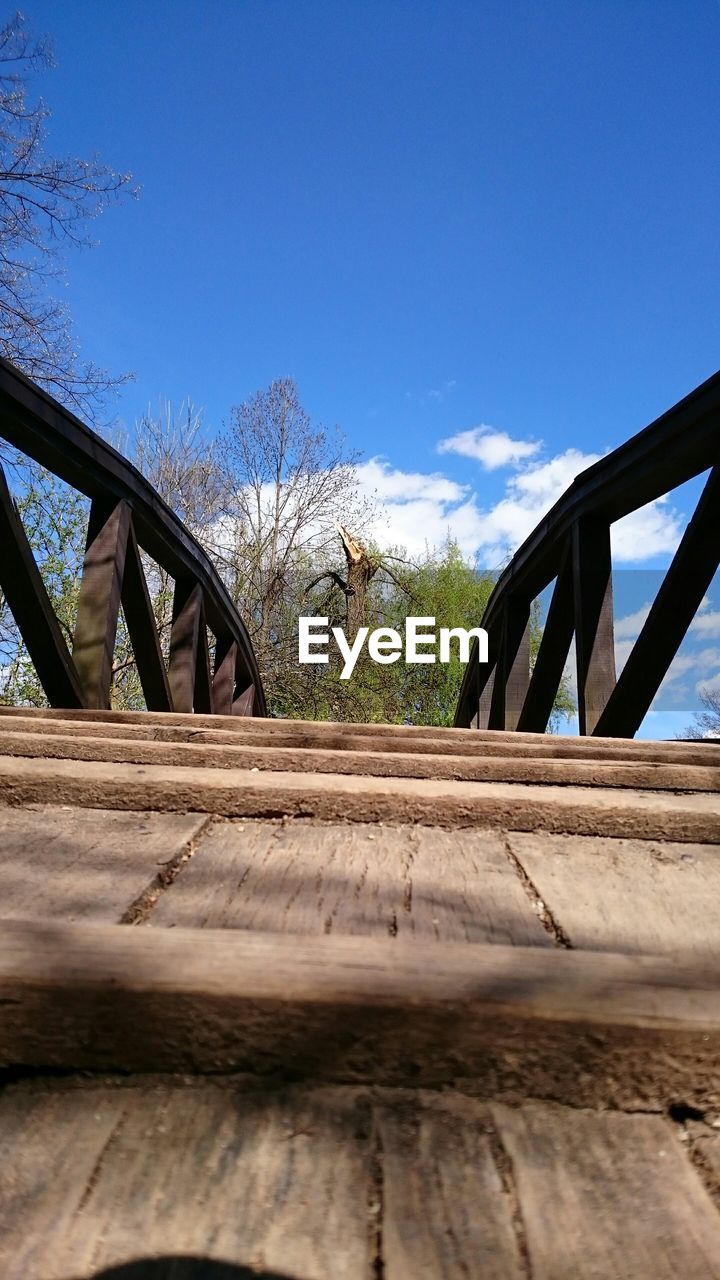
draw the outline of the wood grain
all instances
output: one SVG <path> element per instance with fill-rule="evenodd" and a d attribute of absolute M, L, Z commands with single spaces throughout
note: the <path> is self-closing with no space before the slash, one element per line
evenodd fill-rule
<path fill-rule="evenodd" d="M 716 967 L 682 966 L 675 960 L 530 948 L 436 943 L 431 949 L 397 938 L 292 936 L 228 930 L 142 929 L 114 926 L 4 921 L 0 926 L 0 1063 L 99 1069 L 279 1072 L 334 1080 L 437 1085 L 465 1077 L 488 1096 L 573 1096 L 577 1103 L 665 1107 L 678 1098 L 700 1108 L 720 1105 L 720 977 Z"/>
<path fill-rule="evenodd" d="M 541 897 L 573 946 L 596 951 L 661 954 L 674 953 L 705 959 L 713 955 L 720 959 L 720 860 L 715 846 L 664 841 L 612 840 L 589 836 L 576 837 L 513 833 L 507 836 L 512 850 Z"/>
<path fill-rule="evenodd" d="M 532 1280 L 678 1280 L 716 1280 L 720 1272 L 720 1218 L 687 1156 L 672 1124 L 658 1117 L 615 1114 L 600 1115 L 531 1103 L 516 1110 L 498 1104 L 492 1107 L 501 1140 L 511 1160 L 526 1235 Z"/>
<path fill-rule="evenodd" d="M 202 840 L 183 874 L 160 898 L 149 920 L 153 925 L 245 929 L 291 933 L 393 936 L 449 941 L 514 943 L 520 945 L 552 945 L 504 850 L 502 840 L 493 831 L 457 833 L 413 827 L 379 827 L 367 824 L 318 826 L 251 822 L 217 824 Z"/>
<path fill-rule="evenodd" d="M 494 756 L 487 759 L 427 753 L 333 750 L 248 744 L 227 746 L 214 743 L 123 740 L 115 737 L 107 739 L 82 733 L 54 734 L 48 727 L 43 734 L 3 732 L 1 742 L 3 754 L 48 759 L 66 759 L 220 769 L 237 768 L 304 773 L 331 773 L 363 776 L 517 782 L 562 785 L 599 786 L 670 791 L 720 792 L 720 767 L 668 763 L 540 758 L 534 759 Z"/>
<path fill-rule="evenodd" d="M 206 820 L 202 815 L 160 814 L 62 808 L 56 806 L 23 810 L 0 807 L 0 915 L 4 917 L 117 922 L 159 873 L 179 857 Z"/>
<path fill-rule="evenodd" d="M 50 760 L 0 756 L 0 795 L 5 804 L 22 805 L 53 802 L 79 806 L 173 812 L 199 811 L 234 817 L 304 816 L 323 821 L 375 821 L 401 824 L 412 822 L 441 827 L 493 827 L 614 836 L 720 843 L 720 804 L 716 795 L 647 793 L 630 789 L 556 787 L 516 784 L 300 774 L 246 770 L 101 763 L 96 761 Z"/>
<path fill-rule="evenodd" d="M 29 1093 L 15 1089 L 0 1100 L 0 1264 L 4 1280 L 90 1280 L 100 1269 L 136 1260 L 186 1256 L 232 1264 L 275 1276 L 301 1276 L 310 1280 L 368 1280 L 370 1240 L 367 1223 L 369 1167 L 367 1106 L 341 1091 L 292 1097 L 245 1093 L 210 1085 L 188 1088 L 168 1086 L 93 1087 Z"/>
<path fill-rule="evenodd" d="M 485 1108 L 467 1099 L 444 1095 L 434 1099 L 425 1094 L 421 1105 L 408 1104 L 404 1107 L 378 1107 L 374 1113 L 381 1150 L 382 1192 L 382 1253 L 386 1280 L 465 1280 L 473 1275 L 488 1280 L 525 1280 L 527 1274 L 513 1225 L 511 1207 L 492 1153 Z"/>
<path fill-rule="evenodd" d="M 465 757 L 499 755 L 521 758 L 566 758 L 699 764 L 720 768 L 720 751 L 716 745 L 703 741 L 668 742 L 505 732 L 388 724 L 347 724 L 258 718 L 251 720 L 222 715 L 0 707 L 0 732 L 11 728 L 11 721 L 20 719 L 24 731 L 29 731 L 34 723 L 42 733 L 52 722 L 54 732 L 82 732 L 110 736 L 115 735 L 147 739 L 227 743 L 252 743 L 303 748 L 310 747 L 359 751 L 370 750 L 443 753 Z"/>

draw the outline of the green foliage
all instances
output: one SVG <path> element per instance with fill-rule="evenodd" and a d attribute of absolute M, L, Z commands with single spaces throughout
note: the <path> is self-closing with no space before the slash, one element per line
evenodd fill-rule
<path fill-rule="evenodd" d="M 14 480 L 16 504 L 36 561 L 65 639 L 71 647 L 75 623 L 89 508 L 88 500 L 41 467 L 16 457 L 11 460 L 11 474 Z M 20 638 L 4 597 L 0 593 L 0 700 L 3 704 L 41 706 L 48 704 L 26 649 Z"/>
<path fill-rule="evenodd" d="M 298 665 L 296 648 L 293 662 L 285 664 L 283 680 L 267 682 L 271 714 L 296 718 L 327 719 L 369 723 L 377 722 L 451 726 L 466 665 L 460 661 L 457 642 L 452 642 L 450 663 L 407 664 L 402 660 L 382 666 L 370 660 L 364 648 L 350 680 L 340 679 L 342 663 L 333 644 L 328 665 Z M 394 555 L 384 555 L 375 547 L 368 548 L 370 558 L 380 560 L 381 568 L 369 585 L 365 622 L 370 629 L 389 626 L 403 635 L 407 616 L 434 618 L 437 633 L 441 627 L 472 629 L 480 624 L 495 582 L 494 575 L 478 572 L 466 563 L 456 542 L 449 541 L 443 549 L 414 564 Z M 346 608 L 342 592 L 335 583 L 318 591 L 288 620 L 296 646 L 297 616 L 302 613 L 329 617 L 329 625 L 343 625 Z M 555 728 L 560 717 L 574 713 L 575 705 L 564 681 L 555 702 L 550 728 Z M 531 663 L 536 655 L 541 635 L 539 612 L 536 607 L 531 625 Z M 307 565 L 308 581 L 313 579 L 312 566 Z"/>

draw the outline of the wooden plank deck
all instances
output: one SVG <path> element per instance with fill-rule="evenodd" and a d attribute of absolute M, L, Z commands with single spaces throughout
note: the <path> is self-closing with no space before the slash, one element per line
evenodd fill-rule
<path fill-rule="evenodd" d="M 201 1276 L 213 1280 L 399 1280 L 506 1276 L 513 1280 L 720 1279 L 720 750 L 710 743 L 646 743 L 398 727 L 317 725 L 201 716 L 1 710 L 0 722 L 0 1275 L 8 1280 L 129 1280 Z"/>

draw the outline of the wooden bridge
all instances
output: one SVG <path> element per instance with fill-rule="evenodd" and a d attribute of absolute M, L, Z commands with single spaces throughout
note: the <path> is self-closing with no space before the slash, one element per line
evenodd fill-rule
<path fill-rule="evenodd" d="M 45 685 L 51 709 L 0 709 L 0 1275 L 6 1280 L 251 1280 L 485 1280 L 711 1280 L 720 1274 L 720 755 L 712 742 L 647 743 L 631 739 L 641 699 L 607 664 L 612 615 L 605 522 L 669 484 L 717 463 L 717 379 L 578 480 L 502 577 L 485 620 L 491 639 L 491 678 L 469 665 L 457 720 L 490 729 L 318 724 L 267 719 L 248 635 L 201 550 L 125 461 L 6 365 L 0 369 L 1 433 L 87 492 L 93 503 L 75 646 L 66 648 L 7 490 L 3 490 L 0 580 Z M 662 590 L 640 668 L 656 689 L 673 654 L 663 622 L 701 599 L 719 560 L 717 474 L 714 470 Z M 583 736 L 566 738 L 536 732 L 563 666 L 546 638 L 531 675 L 525 645 L 529 600 L 558 574 L 546 633 L 564 641 L 576 629 Z M 139 661 L 148 712 L 108 712 L 109 662 L 121 600 Z M 140 549 L 165 565 L 177 581 L 168 665 L 153 627 Z"/>

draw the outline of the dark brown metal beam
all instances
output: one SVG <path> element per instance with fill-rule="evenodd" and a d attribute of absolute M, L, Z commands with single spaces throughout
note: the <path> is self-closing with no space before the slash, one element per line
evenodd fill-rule
<path fill-rule="evenodd" d="M 121 596 L 121 600 L 141 684 L 148 710 L 155 711 L 173 711 L 170 688 L 158 634 L 156 622 L 133 526 L 131 523 L 128 538 Z"/>
<path fill-rule="evenodd" d="M 516 727 L 520 732 L 545 732 L 567 660 L 574 628 L 572 565 L 571 552 L 568 544 L 559 575 L 556 580 L 540 644 L 525 700 Z"/>
<path fill-rule="evenodd" d="M 120 500 L 131 504 L 137 542 L 174 580 L 191 579 L 201 585 L 208 625 L 215 635 L 230 631 L 239 647 L 243 665 L 255 687 L 255 714 L 265 715 L 265 703 L 259 672 L 247 629 L 210 558 L 150 484 L 127 460 L 57 401 L 10 364 L 0 358 L 0 436 L 81 492 L 111 508 Z"/>
<path fill-rule="evenodd" d="M 100 500 L 95 500 L 91 508 L 85 557 L 79 596 L 72 657 L 84 692 L 85 706 L 95 709 L 106 709 L 109 703 L 113 661 L 131 511 L 127 502 L 120 502 L 109 508 Z"/>
<path fill-rule="evenodd" d="M 232 714 L 235 686 L 235 677 L 237 658 L 237 644 L 226 637 L 222 642 L 219 638 L 216 642 L 215 669 L 213 681 L 213 707 L 216 714 Z"/>
<path fill-rule="evenodd" d="M 253 685 L 249 685 L 234 701 L 232 710 L 234 715 L 243 716 L 252 716 L 253 712 L 255 696 L 255 690 Z"/>
<path fill-rule="evenodd" d="M 614 645 L 611 549 L 609 525 L 604 519 L 588 516 L 577 520 L 572 533 L 573 595 L 574 600 L 579 722 L 581 735 L 592 734 L 616 683 Z"/>
<path fill-rule="evenodd" d="M 214 711 L 213 700 L 213 688 L 207 626 L 204 609 L 201 605 L 198 623 L 198 635 L 197 658 L 195 670 L 194 691 L 194 712 L 209 714 Z"/>
<path fill-rule="evenodd" d="M 202 592 L 198 583 L 179 580 L 175 587 L 169 661 L 169 682 L 174 711 L 187 713 L 193 711 L 200 621 L 202 612 Z"/>
<path fill-rule="evenodd" d="M 500 644 L 494 682 L 488 727 L 492 729 L 515 729 L 527 691 L 529 680 L 529 602 L 511 595 L 507 600 L 504 611 Z"/>
<path fill-rule="evenodd" d="M 720 564 L 720 463 L 710 474 L 694 514 L 685 532 L 640 633 L 595 728 L 597 735 L 631 738 L 640 726 Z"/>

